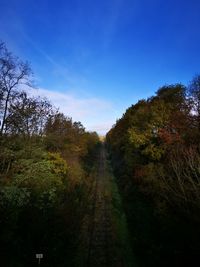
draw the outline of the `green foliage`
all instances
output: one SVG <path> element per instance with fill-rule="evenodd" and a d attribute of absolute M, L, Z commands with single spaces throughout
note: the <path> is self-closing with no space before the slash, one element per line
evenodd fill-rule
<path fill-rule="evenodd" d="M 69 166 L 68 166 L 66 161 L 63 159 L 59 153 L 53 153 L 49 152 L 48 154 L 48 158 L 52 166 L 51 167 L 51 171 L 52 171 L 57 175 L 59 175 L 63 177 L 64 178 L 66 177 L 69 171 Z"/>
<path fill-rule="evenodd" d="M 149 137 L 148 139 L 148 133 L 139 133 L 136 128 L 132 127 L 128 132 L 130 136 L 130 143 L 136 148 L 138 148 L 145 145 L 148 141 Z"/>
<path fill-rule="evenodd" d="M 49 261 L 54 262 L 54 266 L 63 266 L 66 261 L 66 256 L 69 257 L 68 262 L 72 266 L 76 255 L 76 251 L 84 208 L 87 204 L 87 193 L 89 189 L 84 164 L 85 160 L 82 156 L 82 152 L 78 158 L 77 152 L 64 158 L 61 153 L 63 153 L 63 149 L 59 152 L 50 152 L 45 149 L 44 142 L 44 138 L 32 138 L 25 140 L 18 136 L 12 138 L 8 137 L 4 137 L 6 142 L 2 141 L 2 148 L 0 151 L 0 155 L 3 161 L 1 163 L 2 173 L 0 183 L 1 187 L 0 194 L 0 240 L 2 245 L 5 249 L 2 250 L 2 257 L 8 259 L 8 251 L 13 255 L 12 259 L 6 262 L 7 266 L 12 266 L 17 262 L 22 266 L 34 266 L 33 258 L 35 257 L 34 251 L 43 251 L 46 256 L 48 267 Z M 93 151 L 94 147 L 90 145 L 87 156 L 90 158 L 89 152 Z M 66 248 L 68 248 L 68 254 L 66 254 Z M 60 260 L 56 261 L 57 257 Z M 88 133 L 88 139 L 90 138 Z"/>
<path fill-rule="evenodd" d="M 29 203 L 30 199 L 30 191 L 26 188 L 20 188 L 14 185 L 10 186 L 5 186 L 1 189 L 0 194 L 0 200 L 1 206 L 8 208 L 17 209 L 27 205 Z"/>
<path fill-rule="evenodd" d="M 88 177 L 93 165 L 94 154 L 99 142 L 98 134 L 86 132 L 81 122 L 74 122 L 68 117 L 54 109 L 47 99 L 39 97 L 31 97 L 23 91 L 22 84 L 31 85 L 31 71 L 28 64 L 24 63 L 7 50 L 6 45 L 0 42 L 0 172 L 0 235 L 1 249 L 0 254 L 2 266 L 36 266 L 35 253 L 41 252 L 45 255 L 42 264 L 46 266 L 66 266 L 66 262 L 71 266 L 75 265 L 75 258 L 80 229 L 84 211 L 87 201 L 91 181 Z"/>
<path fill-rule="evenodd" d="M 165 151 L 163 147 L 159 147 L 154 144 L 152 144 L 150 143 L 142 152 L 142 154 L 147 156 L 149 159 L 155 161 L 153 160 L 157 161 L 160 160 L 165 153 Z"/>
<path fill-rule="evenodd" d="M 133 246 L 141 262 L 141 266 L 168 266 L 171 261 L 177 261 L 177 267 L 186 264 L 191 264 L 197 256 L 188 244 L 184 249 L 182 245 L 184 237 L 192 247 L 199 251 L 200 247 L 197 239 L 200 235 L 197 225 L 200 220 L 200 205 L 199 170 L 198 170 L 200 154 L 199 149 L 199 117 L 197 107 L 198 100 L 196 91 L 199 91 L 197 76 L 188 89 L 190 94 L 186 94 L 186 87 L 180 84 L 165 86 L 161 87 L 154 96 L 146 100 L 142 100 L 127 109 L 122 118 L 117 121 L 115 126 L 111 129 L 107 135 L 106 140 L 115 173 L 118 179 L 125 206 L 132 235 Z M 173 250 L 179 251 L 179 255 L 174 255 Z M 157 237 L 158 228 L 162 230 L 159 232 L 160 238 Z"/>

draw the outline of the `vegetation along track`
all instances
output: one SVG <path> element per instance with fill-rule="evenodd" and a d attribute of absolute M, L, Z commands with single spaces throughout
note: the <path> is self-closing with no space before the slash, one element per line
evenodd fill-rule
<path fill-rule="evenodd" d="M 85 223 L 83 228 L 85 238 L 82 241 L 85 251 L 85 256 L 84 264 L 82 261 L 82 266 L 93 267 L 118 267 L 135 266 L 132 255 L 128 239 L 128 234 L 125 217 L 121 205 L 120 197 L 108 162 L 106 158 L 106 150 L 103 144 L 99 152 L 97 167 L 93 179 L 93 188 L 91 193 L 89 209 L 85 219 Z"/>

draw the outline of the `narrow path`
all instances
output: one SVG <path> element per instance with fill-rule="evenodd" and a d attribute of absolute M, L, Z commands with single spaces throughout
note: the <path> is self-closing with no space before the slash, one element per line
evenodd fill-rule
<path fill-rule="evenodd" d="M 100 153 L 98 171 L 96 176 L 94 198 L 94 209 L 92 227 L 90 234 L 90 242 L 88 254 L 88 266 L 94 266 L 99 267 L 108 266 L 112 266 L 111 261 L 113 257 L 111 253 L 112 245 L 112 233 L 111 210 L 111 200 L 106 188 L 107 181 L 105 180 L 106 176 L 106 161 L 105 150 L 102 146 Z M 117 266 L 122 266 L 121 264 Z"/>
<path fill-rule="evenodd" d="M 99 152 L 97 168 L 94 177 L 94 181 L 90 201 L 91 203 L 84 227 L 85 236 L 84 240 L 85 254 L 85 263 L 81 266 L 88 267 L 135 267 L 131 259 L 131 251 L 128 240 L 128 235 L 125 217 L 121 207 L 120 197 L 107 160 L 106 157 L 106 150 L 103 144 Z"/>

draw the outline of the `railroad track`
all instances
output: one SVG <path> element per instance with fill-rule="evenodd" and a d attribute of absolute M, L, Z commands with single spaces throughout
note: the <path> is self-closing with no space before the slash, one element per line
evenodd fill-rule
<path fill-rule="evenodd" d="M 125 267 L 121 259 L 121 255 L 119 255 L 117 246 L 116 241 L 116 229 L 114 229 L 112 218 L 112 211 L 113 207 L 112 200 L 112 196 L 109 187 L 109 174 L 107 168 L 105 149 L 103 146 L 99 154 L 97 170 L 94 177 L 93 185 L 90 192 L 91 192 L 88 209 L 87 213 L 85 217 L 85 221 L 83 229 L 83 235 L 81 245 L 81 249 L 85 251 L 84 253 L 83 260 L 78 266 L 83 267 Z"/>

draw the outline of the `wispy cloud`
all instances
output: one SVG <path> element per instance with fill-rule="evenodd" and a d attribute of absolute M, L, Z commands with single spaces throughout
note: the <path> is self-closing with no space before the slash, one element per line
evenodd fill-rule
<path fill-rule="evenodd" d="M 16 40 L 21 44 L 21 47 L 28 46 L 33 55 L 39 56 L 40 60 L 38 64 L 42 61 L 45 67 L 48 66 L 49 75 L 47 78 L 50 80 L 49 85 L 52 80 L 52 88 L 60 88 L 62 92 L 43 89 L 42 88 L 32 91 L 32 94 L 46 97 L 51 101 L 54 106 L 59 108 L 61 112 L 70 117 L 75 121 L 81 121 L 87 130 L 96 131 L 100 134 L 105 134 L 115 122 L 116 114 L 117 113 L 113 106 L 113 102 L 93 96 L 91 91 L 83 88 L 88 88 L 88 84 L 90 84 L 90 78 L 84 70 L 88 68 L 86 63 L 82 68 L 73 70 L 73 63 L 70 67 L 70 63 L 62 59 L 56 57 L 55 53 L 51 54 L 51 49 L 45 49 L 46 46 L 42 44 L 41 40 L 34 37 L 33 36 L 23 20 L 15 11 L 10 8 L 6 17 L 12 17 L 11 21 L 7 21 L 7 27 L 0 27 L 6 37 L 7 32 L 9 32 L 10 36 L 17 36 Z M 121 5 L 123 0 L 116 0 L 112 7 L 108 17 L 103 28 L 103 33 L 105 41 L 105 46 L 109 46 L 115 32 L 119 18 Z M 75 59 L 78 63 L 80 66 L 82 62 L 91 53 L 90 46 L 86 47 L 80 42 L 77 46 L 77 51 Z M 11 37 L 10 43 L 16 46 L 16 53 L 18 49 L 22 56 L 23 52 L 18 44 Z M 60 86 L 54 85 L 54 80 L 59 80 L 63 84 Z M 36 73 L 40 82 L 44 77 Z M 62 90 L 64 88 L 68 88 L 66 93 Z M 43 83 L 45 88 L 46 85 Z"/>
<path fill-rule="evenodd" d="M 77 73 L 71 71 L 69 66 L 64 66 L 57 61 L 49 54 L 43 49 L 20 27 L 18 27 L 18 31 L 19 31 L 22 37 L 28 44 L 32 46 L 32 48 L 44 58 L 53 68 L 53 73 L 54 75 L 62 77 L 63 80 L 63 77 L 65 81 L 71 85 L 73 85 L 77 83 L 77 81 L 81 81 L 83 84 L 86 80 L 85 77 Z"/>
<path fill-rule="evenodd" d="M 47 63 L 48 65 L 46 66 L 50 66 L 51 71 L 51 75 L 55 78 L 61 78 L 65 83 L 66 84 L 70 86 L 70 87 L 75 86 L 82 84 L 82 85 L 87 84 L 87 80 L 85 76 L 79 71 L 74 71 L 72 67 L 69 63 L 64 61 L 60 62 L 60 59 L 58 59 L 45 49 L 44 50 L 44 45 L 40 45 L 42 44 L 36 39 L 36 40 L 31 36 L 32 35 L 27 33 L 26 26 L 17 14 L 13 11 L 9 11 L 9 16 L 12 17 L 12 21 L 7 23 L 8 24 L 6 28 L 9 29 L 10 35 L 16 34 L 17 33 L 18 38 L 23 45 L 25 44 L 32 49 L 32 53 L 40 56 L 43 61 L 44 67 Z M 2 29 L 0 25 L 0 29 L 2 33 L 6 40 L 10 40 L 11 44 L 15 43 L 14 41 L 7 36 L 7 32 L 3 27 Z M 23 51 L 20 51 L 22 55 L 23 55 Z M 1 19 L 0 17 L 0 22 L 2 22 Z"/>
<path fill-rule="evenodd" d="M 110 129 L 112 125 L 115 121 L 115 119 L 110 117 L 114 116 L 114 109 L 112 103 L 103 99 L 92 97 L 80 97 L 67 92 L 63 93 L 56 91 L 52 91 L 45 89 L 37 89 L 32 91 L 31 89 L 30 94 L 48 98 L 52 103 L 57 108 L 66 115 L 70 117 L 75 121 L 81 121 L 88 131 L 96 131 L 100 134 L 104 134 Z"/>

